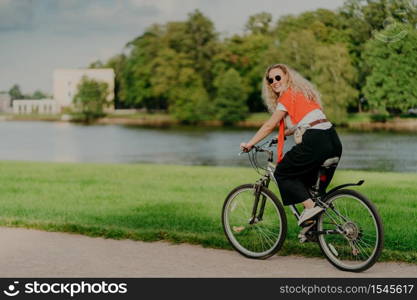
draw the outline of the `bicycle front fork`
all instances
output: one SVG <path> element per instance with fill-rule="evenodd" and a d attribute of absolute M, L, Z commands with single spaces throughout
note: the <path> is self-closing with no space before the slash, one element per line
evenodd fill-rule
<path fill-rule="evenodd" d="M 252 214 L 251 218 L 249 222 L 251 225 L 262 220 L 264 212 L 266 201 L 266 196 L 261 194 L 261 191 L 262 187 L 268 187 L 270 182 L 270 178 L 262 178 L 262 179 L 256 182 L 254 186 L 255 190 L 254 193 L 255 197 L 254 206 L 253 204 Z M 258 210 L 258 206 L 260 203 L 259 212 Z"/>

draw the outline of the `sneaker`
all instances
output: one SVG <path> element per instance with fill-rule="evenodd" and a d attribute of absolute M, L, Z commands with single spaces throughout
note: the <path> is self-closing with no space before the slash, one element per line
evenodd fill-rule
<path fill-rule="evenodd" d="M 318 206 L 314 206 L 313 208 L 306 209 L 302 212 L 298 221 L 298 225 L 300 225 L 306 221 L 312 218 L 318 214 L 322 211 L 323 211 L 323 208 Z"/>

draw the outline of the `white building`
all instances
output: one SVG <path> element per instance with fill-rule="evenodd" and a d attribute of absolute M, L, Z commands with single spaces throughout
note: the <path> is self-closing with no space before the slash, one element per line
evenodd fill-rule
<path fill-rule="evenodd" d="M 7 93 L 0 93 L 0 112 L 11 112 L 12 110 L 11 102 L 11 98 L 9 94 Z"/>
<path fill-rule="evenodd" d="M 53 78 L 53 90 L 54 98 L 58 103 L 62 107 L 71 107 L 73 103 L 73 98 L 78 91 L 78 87 L 77 86 L 81 80 L 84 75 L 92 79 L 99 81 L 106 82 L 109 88 L 109 95 L 107 99 L 109 102 L 109 107 L 104 110 L 108 112 L 114 110 L 114 87 L 115 77 L 114 70 L 109 68 L 110 69 L 58 69 L 54 71 Z"/>
<path fill-rule="evenodd" d="M 16 114 L 56 114 L 60 113 L 60 107 L 58 103 L 54 100 L 50 99 L 30 100 L 24 99 L 20 100 L 16 99 L 13 102 L 13 113 Z"/>

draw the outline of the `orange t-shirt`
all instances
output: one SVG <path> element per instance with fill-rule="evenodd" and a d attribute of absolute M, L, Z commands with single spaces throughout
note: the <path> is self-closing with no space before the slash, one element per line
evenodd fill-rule
<path fill-rule="evenodd" d="M 287 112 L 290 117 L 292 122 L 294 125 L 303 119 L 305 115 L 312 111 L 316 109 L 321 109 L 320 105 L 316 102 L 308 99 L 300 92 L 294 92 L 289 88 L 276 100 L 280 103 L 286 108 Z M 279 125 L 279 130 L 277 150 L 278 154 L 278 162 L 282 161 L 283 155 L 284 137 L 285 129 L 284 120 L 282 119 Z"/>

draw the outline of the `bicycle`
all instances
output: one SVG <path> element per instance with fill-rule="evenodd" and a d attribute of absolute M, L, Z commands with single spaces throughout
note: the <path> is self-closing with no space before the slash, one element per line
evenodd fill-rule
<path fill-rule="evenodd" d="M 312 199 L 318 205 L 322 207 L 323 211 L 306 224 L 299 236 L 301 242 L 317 242 L 323 254 L 332 265 L 343 271 L 360 272 L 368 269 L 377 261 L 382 251 L 384 238 L 382 221 L 373 203 L 357 191 L 344 188 L 351 186 L 359 186 L 363 184 L 364 180 L 353 183 L 342 184 L 333 188 L 327 192 L 323 188 L 326 175 L 332 168 L 336 168 L 339 158 L 333 157 L 325 161 L 319 169 L 315 183 L 308 189 Z M 278 188 L 274 175 L 275 167 L 273 160 L 274 151 L 267 149 L 278 143 L 276 138 L 267 141 L 260 146 L 255 146 L 247 153 L 252 167 L 262 176 L 253 184 L 243 184 L 233 189 L 226 198 L 222 210 L 222 222 L 225 235 L 235 250 L 247 258 L 266 259 L 277 253 L 283 245 L 287 232 L 287 219 L 283 206 L 276 195 L 268 188 L 272 178 Z M 257 155 L 261 152 L 265 152 L 268 156 L 266 167 L 261 167 L 258 162 Z M 289 207 L 298 222 L 300 214 L 295 204 Z"/>

